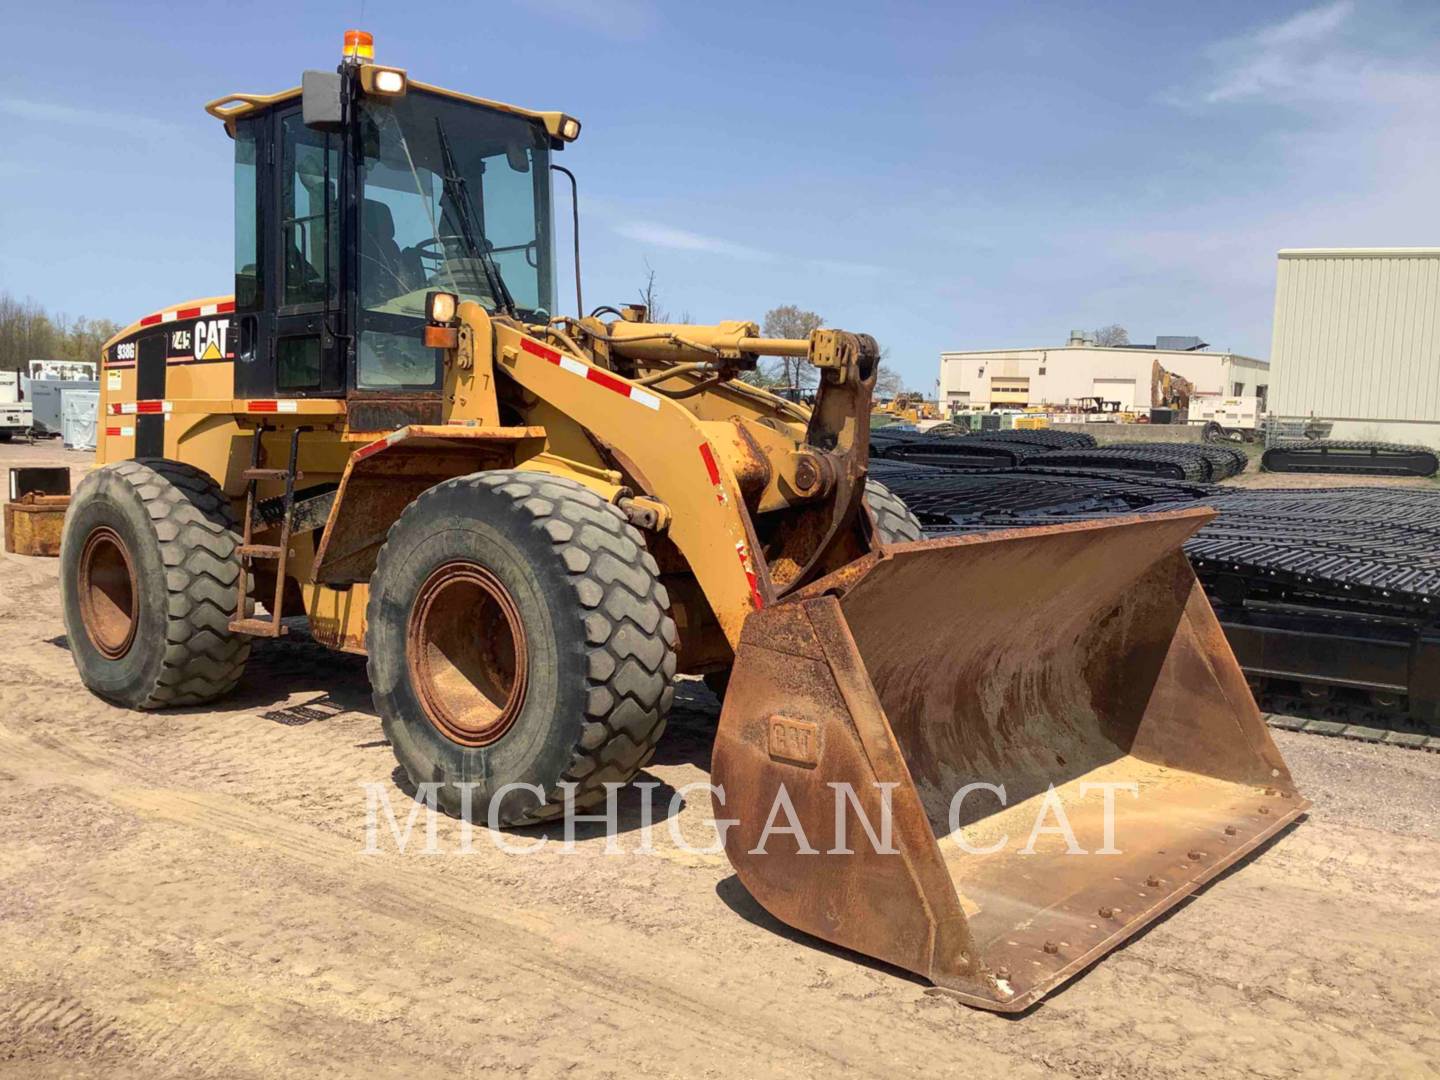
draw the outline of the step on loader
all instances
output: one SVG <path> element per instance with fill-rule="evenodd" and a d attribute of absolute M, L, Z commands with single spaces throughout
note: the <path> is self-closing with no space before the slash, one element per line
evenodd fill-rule
<path fill-rule="evenodd" d="M 368 34 L 350 32 L 338 70 L 306 72 L 301 87 L 275 94 L 233 93 L 206 106 L 235 142 L 235 293 L 156 309 L 104 345 L 98 466 L 75 490 L 64 521 L 61 576 L 67 633 L 82 680 L 99 695 L 132 709 L 204 704 L 237 685 L 255 639 L 281 637 L 302 617 L 315 641 L 367 657 L 376 710 L 401 767 L 451 812 L 502 827 L 544 822 L 601 802 L 651 761 L 680 672 L 727 687 L 713 755 L 714 813 L 740 881 L 764 907 L 795 928 L 916 973 L 986 1009 L 1021 1010 L 1293 822 L 1304 807 L 1180 547 L 1209 516 L 1205 510 L 929 541 L 901 502 L 867 477 L 868 421 L 880 350 L 868 335 L 822 328 L 801 339 L 768 339 L 749 321 L 690 326 L 652 322 L 643 306 L 583 308 L 577 253 L 575 314 L 557 314 L 551 160 L 581 133 L 578 120 L 445 91 L 375 62 Z M 803 360 L 819 377 L 813 404 L 801 406 L 745 381 L 764 360 Z"/>

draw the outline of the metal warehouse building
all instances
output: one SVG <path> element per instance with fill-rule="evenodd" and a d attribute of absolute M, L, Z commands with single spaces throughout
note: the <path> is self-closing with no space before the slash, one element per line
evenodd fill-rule
<path fill-rule="evenodd" d="M 1159 337 L 1154 346 L 1096 346 L 1074 332 L 1065 347 L 947 352 L 941 354 L 940 401 L 949 407 L 985 409 L 1074 404 L 1091 397 L 1120 402 L 1121 409 L 1147 410 L 1152 404 L 1152 386 L 1158 366 L 1189 381 L 1197 394 L 1260 397 L 1262 411 L 1269 381 L 1269 367 L 1265 361 L 1228 352 L 1210 352 L 1199 338 Z"/>
<path fill-rule="evenodd" d="M 1270 401 L 1271 416 L 1284 420 L 1314 419 L 1332 422 L 1331 437 L 1417 443 L 1440 447 L 1440 248 L 1300 249 L 1279 252 L 1272 355 L 1273 373 Z"/>

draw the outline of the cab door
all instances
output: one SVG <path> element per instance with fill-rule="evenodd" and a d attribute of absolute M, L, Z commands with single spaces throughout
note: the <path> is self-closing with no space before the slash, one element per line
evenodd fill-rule
<path fill-rule="evenodd" d="M 345 394 L 344 277 L 341 237 L 341 157 L 339 136 L 305 128 L 299 106 L 256 117 L 237 127 L 237 318 L 241 335 L 236 367 L 236 397 L 337 397 Z M 246 138 L 252 142 L 250 176 L 241 163 Z M 247 220 L 245 200 L 254 199 L 254 207 Z"/>

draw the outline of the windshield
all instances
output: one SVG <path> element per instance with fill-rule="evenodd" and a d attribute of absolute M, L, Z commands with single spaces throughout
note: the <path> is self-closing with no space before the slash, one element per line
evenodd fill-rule
<path fill-rule="evenodd" d="M 525 118 L 413 89 L 403 98 L 377 102 L 366 99 L 361 106 L 361 203 L 359 281 L 360 305 L 359 382 L 362 387 L 430 386 L 439 378 L 437 352 L 422 347 L 420 330 L 428 291 L 447 290 L 496 312 L 511 308 L 526 321 L 545 321 L 553 307 L 548 138 L 542 126 Z"/>

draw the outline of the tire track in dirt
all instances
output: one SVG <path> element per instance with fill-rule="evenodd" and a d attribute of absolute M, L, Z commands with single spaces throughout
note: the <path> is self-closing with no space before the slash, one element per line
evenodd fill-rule
<path fill-rule="evenodd" d="M 455 898 L 429 873 L 397 857 L 362 860 L 345 841 L 231 797 L 144 786 L 144 769 L 118 756 L 99 760 L 51 738 L 21 738 L 0 727 L 0 755 L 21 763 L 20 776 L 44 783 L 61 774 L 91 797 L 109 800 L 147 819 L 201 834 L 227 851 L 245 851 L 247 861 L 281 858 L 316 886 L 303 918 L 277 926 L 258 909 L 268 898 L 250 893 L 233 897 L 234 930 L 219 937 L 219 944 L 238 957 L 286 956 L 352 918 L 381 919 L 412 937 L 465 943 L 440 951 L 499 978 L 543 987 L 572 1003 L 573 1019 L 638 1040 L 630 1049 L 638 1059 L 660 1047 L 693 1060 L 722 1061 L 735 1053 L 773 1061 L 780 1071 L 847 1071 L 847 1054 L 884 1039 L 888 1024 L 857 1009 L 831 1030 L 833 1043 L 785 1024 L 785 1002 L 762 982 L 721 980 L 698 959 L 615 926 L 587 927 L 562 924 L 541 914 L 488 908 L 482 913 Z M 172 931 L 187 940 L 207 933 L 206 900 L 213 897 L 214 882 L 167 872 L 168 885 L 147 879 L 159 861 L 115 890 L 95 881 L 79 913 L 145 920 L 143 897 L 161 903 Z M 409 997 L 420 1026 L 436 1025 L 455 1009 L 448 991 L 426 1004 L 427 993 L 416 993 L 410 973 L 352 962 L 339 968 L 341 983 L 385 995 Z M 892 1057 L 923 1071 L 929 1055 L 892 1047 Z M 988 1064 L 1012 1070 L 1015 1063 L 998 1056 Z M 618 1026 L 615 1018 L 629 1016 L 642 1022 Z"/>
<path fill-rule="evenodd" d="M 545 985 L 562 998 L 585 996 L 602 1007 L 571 1019 L 605 1028 L 619 1015 L 654 1009 L 706 1061 L 733 1055 L 775 1058 L 774 1046 L 789 1044 L 807 1060 L 835 1068 L 834 1047 L 735 1012 L 728 995 L 735 994 L 772 1019 L 785 1014 L 786 1000 L 751 977 L 688 962 L 674 939 L 636 943 L 610 925 L 564 924 L 544 914 L 507 910 L 504 888 L 482 890 L 471 905 L 452 898 L 469 883 L 448 858 L 417 868 L 415 857 L 359 858 L 356 838 L 294 822 L 290 817 L 221 793 L 166 790 L 163 776 L 121 754 L 97 757 L 48 736 L 18 740 L 0 733 L 0 755 L 69 777 L 77 771 L 102 790 L 128 784 L 111 796 L 140 819 L 220 839 L 224 848 L 291 864 L 289 876 L 305 887 L 297 898 L 276 898 L 276 883 L 261 878 L 252 901 L 232 907 L 232 922 L 247 931 L 223 934 L 215 944 L 238 962 L 278 963 L 295 954 L 322 972 L 325 959 L 306 943 L 329 937 L 359 910 L 413 934 L 467 942 L 458 952 L 486 970 L 506 971 L 509 979 Z M 1395 947 L 1385 934 L 1337 913 L 1327 888 L 1307 870 L 1354 846 L 1349 830 L 1327 825 L 1309 828 L 1310 843 L 1270 864 L 1271 852 L 1216 887 L 1224 894 L 1203 898 L 1145 936 L 1152 940 L 1117 953 L 1025 1021 L 1027 1028 L 1088 1047 L 1071 1065 L 1106 1063 L 1103 1013 L 1071 1002 L 1151 997 L 1164 988 L 1153 1019 L 1162 1041 L 1191 1040 L 1201 1046 L 1209 1028 L 1186 1018 L 1186 1003 L 1208 1002 L 1270 1024 L 1272 1017 L 1324 1017 L 1326 1030 L 1289 1041 L 1305 1044 L 1316 1060 L 1339 1068 L 1358 1049 L 1419 1065 L 1430 1055 L 1423 1026 L 1404 1021 L 1426 992 L 1424 983 L 1386 1002 L 1397 1011 L 1389 1033 L 1347 1034 L 1375 1008 L 1375 997 L 1336 992 L 1359 973 L 1351 956 L 1389 957 Z M 878 1010 L 900 1004 L 905 1021 L 918 1019 L 938 1037 L 954 1037 L 957 1022 L 969 1037 L 1001 1057 L 1015 1053 L 1009 1025 L 940 1003 L 915 1004 L 916 989 L 881 975 L 871 991 Z M 323 974 L 408 1004 L 403 1015 L 417 1031 L 439 1040 L 454 1006 L 449 991 L 438 999 L 389 974 L 394 955 L 377 959 L 361 950 L 356 965 Z M 215 882 L 176 889 L 187 873 L 164 864 L 162 846 L 154 861 L 164 872 L 118 892 L 96 885 L 101 901 L 85 914 L 141 911 L 146 897 L 172 911 L 203 910 Z M 1424 902 L 1434 884 L 1434 873 L 1416 880 L 1417 895 L 1383 914 L 1404 939 L 1430 926 Z M 1329 934 L 1301 936 L 1275 958 L 1272 915 L 1278 889 L 1285 889 L 1286 911 Z M 840 1033 L 880 1042 L 892 1025 L 845 1009 L 843 1002 L 836 1010 Z M 266 903 L 288 912 L 308 896 L 327 897 L 303 919 L 275 928 Z M 655 1007 L 658 980 L 687 987 L 714 982 L 713 994 L 669 994 Z M 1398 844 L 1394 856 L 1407 862 L 1437 851 L 1429 840 Z M 1174 1061 L 1161 1058 L 1134 1075 L 1167 1075 Z M 204 922 L 177 926 L 185 940 L 205 936 Z M 601 992 L 567 969 L 575 967 L 604 979 Z M 1376 873 L 1387 869 L 1383 856 L 1369 852 L 1367 866 Z M 713 926 L 695 935 L 713 945 Z M 497 952 L 482 943 L 504 941 Z"/>

